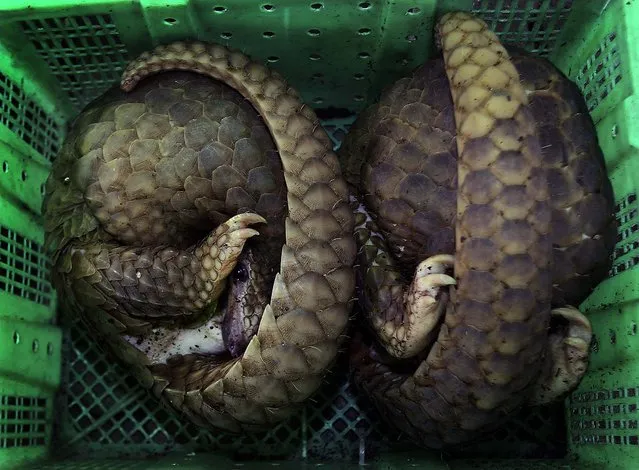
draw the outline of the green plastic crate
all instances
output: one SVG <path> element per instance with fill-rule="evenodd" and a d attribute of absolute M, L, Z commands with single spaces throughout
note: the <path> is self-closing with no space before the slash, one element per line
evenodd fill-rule
<path fill-rule="evenodd" d="M 639 3 L 635 0 L 305 0 L 118 0 L 1 0 L 0 5 L 0 339 L 0 468 L 88 469 L 257 468 L 256 460 L 284 468 L 316 467 L 349 468 L 364 464 L 375 469 L 427 468 L 432 469 L 530 469 L 635 468 L 639 452 L 639 352 L 638 345 L 639 184 L 639 133 L 634 130 L 639 119 Z M 41 202 L 47 171 L 63 139 L 68 121 L 89 101 L 117 82 L 127 61 L 153 45 L 187 37 L 234 46 L 280 71 L 317 111 L 337 148 L 357 112 L 377 97 L 381 89 L 425 61 L 432 52 L 433 25 L 438 15 L 452 8 L 470 10 L 483 17 L 505 42 L 548 57 L 581 86 L 596 125 L 616 193 L 619 235 L 610 276 L 583 305 L 596 329 L 590 372 L 567 403 L 523 411 L 485 441 L 446 455 L 416 450 L 396 436 L 389 436 L 364 398 L 357 395 L 346 378 L 343 360 L 301 414 L 263 434 L 239 437 L 209 432 L 184 424 L 162 408 L 123 369 L 102 354 L 80 325 L 59 319 L 56 297 L 47 279 L 48 262 L 42 251 Z"/>

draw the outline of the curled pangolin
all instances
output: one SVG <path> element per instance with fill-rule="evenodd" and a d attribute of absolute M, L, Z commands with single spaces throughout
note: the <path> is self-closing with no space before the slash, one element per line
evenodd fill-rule
<path fill-rule="evenodd" d="M 366 109 L 352 126 L 339 153 L 346 178 L 352 187 L 359 249 L 358 292 L 359 306 L 374 335 L 355 340 L 351 361 L 354 379 L 387 421 L 422 446 L 439 448 L 467 441 L 491 429 L 522 404 L 544 403 L 561 398 L 579 384 L 587 366 L 592 327 L 576 307 L 607 274 L 616 236 L 613 192 L 593 125 L 578 89 L 547 61 L 519 54 L 511 57 L 483 21 L 465 13 L 446 14 L 437 25 L 442 54 L 391 86 L 376 104 Z"/>
<path fill-rule="evenodd" d="M 354 294 L 354 217 L 349 205 L 348 189 L 329 139 L 314 113 L 276 72 L 220 45 L 177 42 L 143 54 L 124 71 L 120 90 L 114 89 L 87 107 L 74 123 L 49 177 L 44 208 L 46 243 L 54 262 L 53 280 L 62 308 L 83 318 L 94 337 L 134 373 L 138 380 L 166 403 L 198 425 L 234 432 L 264 429 L 287 417 L 318 388 L 344 337 Z M 225 321 L 214 315 L 226 301 Z"/>

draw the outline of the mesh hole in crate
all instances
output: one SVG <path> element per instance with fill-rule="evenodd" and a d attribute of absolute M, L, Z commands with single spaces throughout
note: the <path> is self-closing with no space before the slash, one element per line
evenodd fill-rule
<path fill-rule="evenodd" d="M 613 254 L 614 260 L 611 268 L 609 272 L 610 277 L 614 276 L 633 268 L 639 263 L 639 202 L 635 193 L 630 193 L 618 202 L 615 209 L 618 228 L 617 243 Z"/>
<path fill-rule="evenodd" d="M 47 399 L 27 396 L 10 396 L 4 395 L 0 397 L 0 448 L 43 446 L 47 444 Z"/>
<path fill-rule="evenodd" d="M 0 227 L 0 289 L 12 294 L 45 306 L 49 306 L 52 300 L 52 288 L 48 280 L 49 262 L 44 253 L 44 248 L 39 244 L 5 227 Z"/>
<path fill-rule="evenodd" d="M 36 102 L 26 96 L 23 90 L 5 75 L 0 72 L 0 123 L 6 126 L 29 146 L 49 160 L 53 159 L 58 150 L 63 130 Z"/>
<path fill-rule="evenodd" d="M 612 91 L 622 78 L 621 61 L 621 57 L 616 40 L 617 36 L 615 31 L 606 36 L 595 51 L 586 61 L 576 75 L 575 81 L 583 92 L 589 111 L 594 110 Z"/>
<path fill-rule="evenodd" d="M 61 84 L 63 90 L 67 92 L 72 103 L 79 109 L 84 107 L 87 103 L 117 82 L 127 62 L 127 51 L 119 36 L 117 29 L 109 14 L 89 16 L 74 16 L 21 21 L 21 27 L 34 46 Z"/>
<path fill-rule="evenodd" d="M 555 49 L 557 39 L 568 17 L 574 0 L 473 0 L 473 12 L 485 20 L 490 29 L 496 33 L 504 44 L 516 45 L 540 56 L 546 56 Z"/>

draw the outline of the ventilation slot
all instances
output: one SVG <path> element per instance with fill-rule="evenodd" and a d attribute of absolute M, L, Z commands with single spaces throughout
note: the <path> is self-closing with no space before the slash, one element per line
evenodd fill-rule
<path fill-rule="evenodd" d="M 505 44 L 515 45 L 541 56 L 546 56 L 555 49 L 557 39 L 567 19 L 574 0 L 555 0 L 533 1 L 511 0 L 474 0 L 473 5 L 473 12 L 484 20 L 492 31 L 496 32 L 500 39 Z"/>
<path fill-rule="evenodd" d="M 20 396 L 0 396 L 0 447 L 5 448 L 22 447 L 43 446 L 46 444 L 47 430 L 47 400 L 43 398 L 28 397 Z"/>
<path fill-rule="evenodd" d="M 0 72 L 0 123 L 6 126 L 28 145 L 47 159 L 52 160 L 59 148 L 62 130 L 44 111 L 36 102 L 26 97 L 22 89 L 5 75 Z"/>
<path fill-rule="evenodd" d="M 584 95 L 589 111 L 594 110 L 612 91 L 622 79 L 621 62 L 621 58 L 616 40 L 617 36 L 615 31 L 606 37 L 600 44 L 596 51 L 588 58 L 576 76 L 576 81 Z"/>
<path fill-rule="evenodd" d="M 15 295 L 45 306 L 50 306 L 52 299 L 52 290 L 51 285 L 47 279 L 50 268 L 47 257 L 44 255 L 42 246 L 5 227 L 0 227 L 0 289 Z"/>
<path fill-rule="evenodd" d="M 615 207 L 618 226 L 618 233 L 617 242 L 614 253 L 614 260 L 613 265 L 609 273 L 610 277 L 614 276 L 630 269 L 639 263 L 639 225 L 639 205 L 637 201 L 637 194 L 631 193 L 619 202 Z"/>
<path fill-rule="evenodd" d="M 93 16 L 79 16 L 29 20 L 21 22 L 22 28 L 50 69 L 60 82 L 63 90 L 67 92 L 72 103 L 79 109 L 112 86 L 118 81 L 127 61 L 127 51 L 120 39 L 118 31 L 110 15 L 97 15 Z"/>

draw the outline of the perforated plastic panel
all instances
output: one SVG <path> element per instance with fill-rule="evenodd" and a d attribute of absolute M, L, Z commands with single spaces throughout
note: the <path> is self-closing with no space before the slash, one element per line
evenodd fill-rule
<path fill-rule="evenodd" d="M 44 445 L 47 437 L 47 400 L 43 398 L 32 397 L 28 396 L 19 396 L 5 395 L 0 397 L 0 448 L 4 448 L 38 446 Z"/>
<path fill-rule="evenodd" d="M 593 391 L 574 394 L 572 401 L 573 405 L 571 412 L 582 417 L 582 421 L 579 427 L 579 434 L 574 437 L 575 443 L 584 444 L 609 444 L 639 446 L 637 410 L 638 387 L 617 389 L 612 391 Z M 600 404 L 604 401 L 609 402 L 614 400 L 615 404 Z M 627 432 L 621 433 L 621 430 L 627 431 L 631 429 L 631 436 Z M 607 430 L 607 433 L 599 433 L 603 430 Z"/>
<path fill-rule="evenodd" d="M 473 12 L 484 19 L 492 30 L 496 32 L 503 43 L 516 44 L 537 55 L 546 56 L 556 48 L 556 42 L 561 33 L 575 0 L 534 1 L 508 0 L 473 0 Z"/>
<path fill-rule="evenodd" d="M 343 367 L 336 376 L 337 380 L 327 385 L 298 416 L 268 432 L 245 436 L 239 436 L 207 431 L 192 425 L 185 425 L 173 413 L 158 408 L 158 401 L 148 395 L 126 371 L 106 359 L 80 326 L 75 326 L 72 330 L 67 352 L 69 359 L 66 394 L 60 397 L 58 408 L 63 426 L 56 445 L 63 447 L 65 452 L 77 455 L 90 454 L 105 457 L 119 455 L 141 456 L 171 449 L 189 451 L 220 450 L 242 456 L 321 458 L 353 460 L 358 458 L 360 441 L 374 434 L 370 421 L 363 415 L 362 407 L 350 385 L 344 380 Z"/>
<path fill-rule="evenodd" d="M 597 107 L 600 102 L 606 98 L 623 77 L 620 70 L 621 60 L 616 40 L 617 36 L 616 32 L 611 32 L 600 45 L 586 61 L 575 77 L 577 83 L 582 89 L 587 90 L 585 97 L 590 111 Z"/>
<path fill-rule="evenodd" d="M 19 85 L 0 72 L 0 123 L 6 126 L 24 142 L 29 145 L 36 151 L 50 160 L 58 151 L 60 134 L 57 126 L 51 117 L 47 115 L 41 107 L 34 101 L 26 97 Z M 7 170 L 3 168 L 4 173 Z"/>
<path fill-rule="evenodd" d="M 48 307 L 52 300 L 52 289 L 48 277 L 50 266 L 48 258 L 43 254 L 43 246 L 5 227 L 0 226 L 0 291 L 5 291 L 11 294 Z"/>
<path fill-rule="evenodd" d="M 55 297 L 44 275 L 48 267 L 41 251 L 42 231 L 37 218 L 45 167 L 31 158 L 24 148 L 50 161 L 57 151 L 64 133 L 61 123 L 118 80 L 128 58 L 153 45 L 179 38 L 199 38 L 237 47 L 281 72 L 318 111 L 336 146 L 344 136 L 354 114 L 375 98 L 380 90 L 421 63 L 431 51 L 434 14 L 454 8 L 470 9 L 487 21 L 503 41 L 549 57 L 582 88 L 596 124 L 615 188 L 620 229 L 611 276 L 585 304 L 596 332 L 591 371 L 567 405 L 567 424 L 562 404 L 523 411 L 506 426 L 476 445 L 456 449 L 456 457 L 492 457 L 488 460 L 443 462 L 453 456 L 439 456 L 427 462 L 427 468 L 571 468 L 563 461 L 498 461 L 495 457 L 553 458 L 565 454 L 566 446 L 583 457 L 600 461 L 605 456 L 634 464 L 638 443 L 636 395 L 639 378 L 637 356 L 639 225 L 636 176 L 638 169 L 635 96 L 638 6 L 632 1 L 517 0 L 363 1 L 342 2 L 275 0 L 271 2 L 184 0 L 154 2 L 54 0 L 30 6 L 20 0 L 7 0 L 0 8 L 0 49 L 10 33 L 18 64 L 29 63 L 34 67 L 15 71 L 12 58 L 0 62 L 0 299 L 3 307 L 46 324 Z M 56 403 L 55 453 L 97 459 L 42 467 L 71 469 L 128 468 L 171 468 L 170 460 L 158 467 L 146 457 L 167 452 L 227 452 L 242 458 L 298 458 L 366 463 L 387 451 L 412 450 L 406 442 L 391 433 L 349 383 L 343 362 L 337 365 L 330 380 L 298 416 L 264 434 L 240 437 L 210 432 L 184 424 L 170 412 L 163 410 L 122 368 L 102 353 L 80 324 L 72 324 L 65 342 L 63 387 Z M 52 416 L 41 414 L 52 407 L 47 389 L 55 380 L 51 377 L 40 393 L 9 384 L 0 394 L 0 461 L 3 448 L 40 449 L 47 441 Z M 27 353 L 52 360 L 59 352 L 46 327 L 22 323 L 5 328 L 9 344 L 15 330 L 22 336 L 8 351 L 26 364 L 31 360 Z M 397 453 L 378 464 L 380 468 L 401 468 L 418 464 Z M 33 376 L 46 373 L 47 362 L 33 367 Z M 117 460 L 128 455 L 146 459 L 134 462 Z M 39 337 L 40 352 L 30 351 Z"/>
<path fill-rule="evenodd" d="M 126 63 L 126 49 L 120 40 L 119 35 L 110 15 L 72 16 L 22 21 L 21 28 L 59 81 L 63 90 L 68 94 L 71 102 L 79 108 L 117 82 Z"/>
<path fill-rule="evenodd" d="M 609 275 L 614 276 L 632 268 L 639 262 L 639 205 L 636 193 L 633 192 L 622 199 L 616 206 L 617 214 L 617 219 L 619 226 L 618 239 L 614 254 L 615 259 Z"/>

